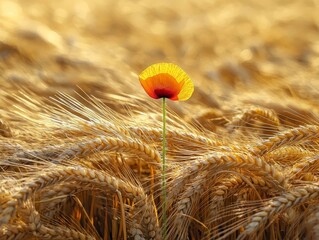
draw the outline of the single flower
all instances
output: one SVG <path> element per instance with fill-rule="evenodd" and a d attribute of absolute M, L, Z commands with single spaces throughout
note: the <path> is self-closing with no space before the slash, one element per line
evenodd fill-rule
<path fill-rule="evenodd" d="M 167 98 L 171 100 L 177 101 L 178 100 L 182 101 L 186 100 L 190 98 L 194 90 L 194 86 L 191 79 L 189 77 L 180 67 L 174 64 L 170 63 L 159 63 L 151 65 L 147 68 L 139 75 L 139 79 L 142 86 L 149 96 L 156 99 L 161 98 Z"/>
<path fill-rule="evenodd" d="M 150 66 L 143 71 L 139 76 L 140 82 L 144 89 L 150 97 L 157 99 L 162 98 L 163 129 L 162 134 L 162 205 L 162 239 L 167 240 L 167 228 L 168 230 L 167 221 L 167 202 L 166 198 L 167 194 L 166 187 L 166 98 L 176 101 L 179 100 L 186 100 L 190 98 L 194 90 L 194 86 L 191 80 L 185 72 L 181 68 L 174 64 L 170 63 L 158 63 Z"/>

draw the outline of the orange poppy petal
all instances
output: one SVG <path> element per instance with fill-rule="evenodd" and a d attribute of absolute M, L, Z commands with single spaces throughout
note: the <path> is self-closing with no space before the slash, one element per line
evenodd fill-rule
<path fill-rule="evenodd" d="M 194 90 L 193 84 L 191 80 L 188 76 L 181 68 L 174 64 L 170 63 L 157 63 L 159 64 L 154 64 L 147 68 L 139 75 L 139 79 L 142 86 L 149 96 L 156 99 L 161 98 L 168 98 L 171 100 L 187 100 L 192 94 Z"/>

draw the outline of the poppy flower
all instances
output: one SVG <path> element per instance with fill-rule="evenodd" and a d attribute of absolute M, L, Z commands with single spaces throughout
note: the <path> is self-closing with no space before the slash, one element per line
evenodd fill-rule
<path fill-rule="evenodd" d="M 194 86 L 191 79 L 189 77 L 180 67 L 174 64 L 170 63 L 159 63 L 151 65 L 147 68 L 139 75 L 139 79 L 142 86 L 149 96 L 156 99 L 161 98 L 167 98 L 175 101 L 179 100 L 183 101 L 190 98 L 194 90 Z"/>

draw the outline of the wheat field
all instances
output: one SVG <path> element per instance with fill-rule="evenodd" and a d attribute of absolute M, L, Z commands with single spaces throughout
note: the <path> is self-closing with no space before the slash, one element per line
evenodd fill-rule
<path fill-rule="evenodd" d="M 203 239 L 319 239 L 319 0 L 290 1 L 216 0 L 165 1 L 91 0 L 46 1 L 0 0 L 0 239 L 100 239 L 107 240 L 130 239 L 161 239 L 162 213 L 161 188 L 161 103 L 144 94 L 137 75 L 150 64 L 158 62 L 173 62 L 182 67 L 194 81 L 195 89 L 192 98 L 185 102 L 168 102 L 167 139 L 167 189 L 168 239 L 192 240 Z"/>

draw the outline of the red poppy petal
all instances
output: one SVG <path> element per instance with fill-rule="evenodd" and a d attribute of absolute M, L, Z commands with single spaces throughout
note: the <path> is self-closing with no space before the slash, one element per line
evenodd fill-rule
<path fill-rule="evenodd" d="M 141 83 L 146 92 L 153 98 L 164 98 L 162 97 L 168 98 L 172 100 L 178 100 L 178 94 L 180 93 L 183 83 L 178 83 L 175 78 L 170 75 L 166 73 L 162 73 L 155 75 L 148 78 L 144 80 L 141 80 Z"/>
<path fill-rule="evenodd" d="M 159 63 L 150 66 L 141 73 L 139 77 L 140 82 L 143 87 L 150 97 L 157 99 L 158 98 L 168 98 L 172 100 L 186 100 L 192 95 L 194 88 L 193 83 L 184 71 L 176 65 L 171 63 Z"/>

